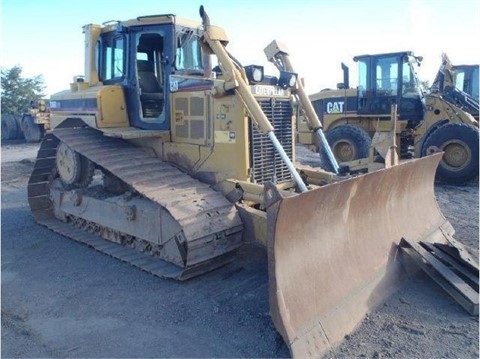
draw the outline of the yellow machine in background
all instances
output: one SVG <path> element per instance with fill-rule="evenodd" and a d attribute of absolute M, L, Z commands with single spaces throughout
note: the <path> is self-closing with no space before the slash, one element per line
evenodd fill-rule
<path fill-rule="evenodd" d="M 479 65 L 453 65 L 446 53 L 442 53 L 442 62 L 431 87 L 431 92 L 439 94 L 443 98 L 461 108 L 472 115 L 478 122 L 479 116 Z"/>
<path fill-rule="evenodd" d="M 2 134 L 1 138 L 4 140 L 23 139 L 27 142 L 39 142 L 42 138 L 46 130 L 48 130 L 50 125 L 50 113 L 45 100 L 40 100 L 38 101 L 32 101 L 31 106 L 28 112 L 21 114 L 2 114 L 1 121 Z"/>
<path fill-rule="evenodd" d="M 255 240 L 267 246 L 270 282 L 270 303 L 275 324 L 294 354 L 300 356 L 317 356 L 342 340 L 371 308 L 395 288 L 401 273 L 400 256 L 394 256 L 402 237 L 417 241 L 448 243 L 453 230 L 439 211 L 433 195 L 433 178 L 439 154 L 355 178 L 345 179 L 323 170 L 301 170 L 296 168 L 293 99 L 297 99 L 303 108 L 309 108 L 308 99 L 289 64 L 286 50 L 275 41 L 266 48 L 267 57 L 279 65 L 279 76 L 266 76 L 261 66 L 242 66 L 226 49 L 228 41 L 223 29 L 210 24 L 207 14 L 201 6 L 202 24 L 170 15 L 143 16 L 128 21 L 85 26 L 85 76 L 75 78 L 69 89 L 52 96 L 49 105 L 51 129 L 43 139 L 28 186 L 28 201 L 37 221 L 55 231 L 158 276 L 184 280 L 216 268 L 233 259 L 237 248 L 247 240 Z M 322 142 L 321 126 L 312 108 L 308 119 Z M 219 67 L 212 69 L 210 55 L 216 55 Z"/>
<path fill-rule="evenodd" d="M 419 65 L 422 59 L 409 51 L 403 52 L 357 56 L 353 59 L 358 63 L 359 82 L 357 88 L 350 88 L 348 72 L 348 67 L 343 64 L 344 80 L 335 90 L 327 89 L 309 96 L 324 128 L 326 137 L 338 162 L 348 165 L 352 168 L 358 167 L 360 160 L 368 157 L 373 135 L 391 131 L 391 106 L 396 104 L 398 117 L 396 129 L 398 155 L 402 158 L 419 158 L 443 150 L 444 155 L 437 171 L 436 179 L 447 184 L 463 184 L 477 177 L 479 168 L 478 143 L 479 139 L 478 122 L 458 101 L 449 101 L 442 93 L 424 93 L 415 72 L 415 66 Z M 298 129 L 300 142 L 321 149 L 311 136 L 309 126 L 300 118 Z"/>

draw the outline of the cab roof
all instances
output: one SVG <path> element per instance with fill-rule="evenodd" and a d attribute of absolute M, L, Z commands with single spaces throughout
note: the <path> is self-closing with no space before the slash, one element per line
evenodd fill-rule
<path fill-rule="evenodd" d="M 112 31 L 120 27 L 126 27 L 147 25 L 164 24 L 174 24 L 190 28 L 198 28 L 202 26 L 201 22 L 192 20 L 185 18 L 179 17 L 173 14 L 162 14 L 158 15 L 150 15 L 140 16 L 136 18 L 124 21 L 112 20 L 104 22 L 101 26 L 103 32 L 107 32 Z"/>
<path fill-rule="evenodd" d="M 355 56 L 352 60 L 357 61 L 362 58 L 371 57 L 376 57 L 395 56 L 399 56 L 397 55 L 403 56 L 407 55 L 414 56 L 414 55 L 413 51 L 401 51 L 397 52 L 388 53 L 372 54 L 367 54 Z"/>

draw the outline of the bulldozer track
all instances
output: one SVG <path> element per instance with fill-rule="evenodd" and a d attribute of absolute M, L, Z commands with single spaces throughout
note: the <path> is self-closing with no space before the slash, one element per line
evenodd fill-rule
<path fill-rule="evenodd" d="M 40 146 L 34 168 L 28 183 L 28 201 L 35 219 L 39 223 L 60 234 L 92 247 L 101 252 L 126 262 L 157 276 L 184 280 L 214 269 L 232 260 L 234 251 L 240 245 L 243 226 L 235 207 L 220 193 L 215 191 L 205 184 L 193 178 L 144 150 L 121 139 L 104 136 L 100 131 L 90 128 L 67 128 L 57 130 L 46 135 Z M 50 197 L 50 187 L 55 175 L 55 165 L 56 148 L 61 141 L 67 143 L 69 147 L 94 162 L 97 166 L 110 172 L 127 184 L 142 196 L 158 204 L 168 211 L 182 227 L 185 236 L 190 240 L 210 241 L 218 236 L 232 239 L 232 250 L 217 256 L 182 268 L 160 258 L 111 241 L 73 226 L 56 218 L 53 202 Z"/>

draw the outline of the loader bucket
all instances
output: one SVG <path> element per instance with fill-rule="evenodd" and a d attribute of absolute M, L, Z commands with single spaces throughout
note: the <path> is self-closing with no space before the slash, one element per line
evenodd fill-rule
<path fill-rule="evenodd" d="M 332 184 L 291 197 L 282 198 L 272 185 L 267 186 L 266 196 L 267 204 L 269 280 L 270 284 L 269 295 L 272 318 L 276 327 L 289 347 L 294 357 L 318 357 L 334 347 L 361 322 L 364 316 L 396 289 L 406 274 L 402 266 L 398 245 L 402 237 L 415 241 L 446 242 L 444 233 L 453 234 L 453 229 L 438 208 L 434 195 L 434 176 L 442 154 L 430 156 Z"/>

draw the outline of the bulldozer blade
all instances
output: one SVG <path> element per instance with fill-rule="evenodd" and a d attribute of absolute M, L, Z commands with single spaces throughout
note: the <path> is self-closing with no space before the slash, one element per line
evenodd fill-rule
<path fill-rule="evenodd" d="M 453 229 L 440 211 L 434 196 L 434 176 L 442 154 L 436 154 L 420 159 L 412 160 L 402 164 L 332 184 L 294 196 L 282 198 L 273 185 L 267 185 L 266 191 L 268 235 L 269 297 L 273 322 L 289 347 L 294 357 L 320 357 L 327 351 L 335 348 L 347 334 L 351 333 L 367 314 L 396 290 L 408 274 L 402 262 L 398 245 L 403 236 L 416 242 L 421 241 L 446 243 L 445 236 L 453 234 Z"/>

